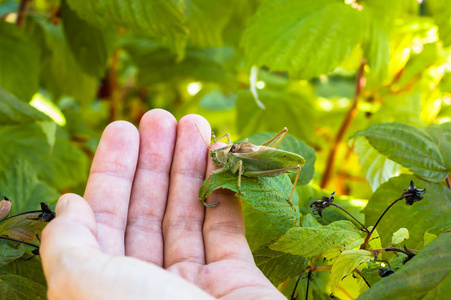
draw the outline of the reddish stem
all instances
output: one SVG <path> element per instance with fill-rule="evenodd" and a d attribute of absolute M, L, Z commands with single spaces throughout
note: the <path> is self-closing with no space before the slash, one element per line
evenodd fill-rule
<path fill-rule="evenodd" d="M 26 13 L 27 7 L 29 3 L 30 0 L 21 0 L 20 3 L 17 14 L 16 24 L 20 29 L 23 25 L 24 20 Z"/>
<path fill-rule="evenodd" d="M 345 136 L 352 122 L 355 118 L 358 112 L 358 99 L 360 95 L 365 84 L 364 69 L 366 63 L 366 59 L 362 59 L 360 67 L 357 74 L 355 89 L 353 100 L 353 102 L 341 126 L 335 139 L 328 157 L 325 171 L 324 171 L 322 179 L 320 186 L 324 189 L 328 184 L 330 180 L 334 167 L 335 163 L 336 153 L 340 144 Z"/>

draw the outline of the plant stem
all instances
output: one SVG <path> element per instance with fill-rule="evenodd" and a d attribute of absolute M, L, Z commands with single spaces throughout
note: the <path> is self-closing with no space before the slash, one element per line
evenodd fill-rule
<path fill-rule="evenodd" d="M 23 25 L 24 19 L 26 14 L 26 10 L 29 2 L 31 0 L 21 0 L 20 3 L 17 14 L 16 24 L 20 29 Z"/>
<path fill-rule="evenodd" d="M 291 296 L 291 300 L 295 299 L 294 295 L 297 288 L 299 282 L 303 274 L 308 270 L 309 272 L 309 279 L 312 272 L 318 271 L 322 271 L 331 270 L 332 266 L 333 265 L 325 265 L 321 266 L 315 265 L 312 265 L 308 266 L 302 271 L 297 280 Z"/>
<path fill-rule="evenodd" d="M 109 123 L 119 119 L 121 111 L 121 104 L 120 93 L 118 83 L 118 72 L 119 54 L 118 50 L 115 50 L 112 55 L 112 57 L 108 73 L 108 81 L 110 106 L 109 115 Z"/>
<path fill-rule="evenodd" d="M 365 250 L 370 252 L 376 254 L 387 252 L 399 252 L 403 253 L 407 255 L 407 253 L 404 249 L 398 248 L 380 248 L 382 249 L 369 250 Z M 407 249 L 410 251 L 417 251 L 419 250 L 411 249 Z"/>
<path fill-rule="evenodd" d="M 43 211 L 41 210 L 37 210 L 35 211 L 30 211 L 21 213 L 11 216 L 5 218 L 0 220 L 0 223 L 6 220 L 16 217 L 23 215 L 30 214 L 39 213 L 43 213 Z"/>
<path fill-rule="evenodd" d="M 382 218 L 393 205 L 399 201 L 405 198 L 405 196 L 402 196 L 394 201 L 393 203 L 389 205 L 379 218 L 372 229 L 367 236 L 364 242 L 360 247 L 360 249 L 365 249 L 373 232 L 374 232 L 377 226 L 381 220 Z"/>
<path fill-rule="evenodd" d="M 308 299 L 309 283 L 311 279 L 311 277 L 312 271 L 309 271 L 307 278 L 307 284 L 306 291 L 305 300 L 309 300 Z"/>
<path fill-rule="evenodd" d="M 23 241 L 16 239 L 11 238 L 3 236 L 0 236 L 0 239 L 12 241 L 21 243 L 37 248 L 39 248 L 39 246 L 35 245 L 34 244 Z"/>
<path fill-rule="evenodd" d="M 365 279 L 361 271 L 362 270 L 360 270 L 356 268 L 355 267 L 354 272 L 355 272 L 359 274 L 361 278 L 362 278 L 369 288 L 371 287 L 367 280 Z"/>
<path fill-rule="evenodd" d="M 334 167 L 335 163 L 336 153 L 340 144 L 345 136 L 352 122 L 356 116 L 358 112 L 358 99 L 365 84 L 364 69 L 366 63 L 366 59 L 362 59 L 360 67 L 357 74 L 355 89 L 353 100 L 353 102 L 341 126 L 335 139 L 328 157 L 325 170 L 321 182 L 320 187 L 324 189 L 328 184 L 330 180 Z"/>
<path fill-rule="evenodd" d="M 350 213 L 346 210 L 340 206 L 334 203 L 330 203 L 330 205 L 334 206 L 340 209 L 346 213 L 351 217 L 358 223 L 359 223 L 364 230 L 369 234 L 369 231 L 365 225 L 364 225 L 358 220 Z"/>

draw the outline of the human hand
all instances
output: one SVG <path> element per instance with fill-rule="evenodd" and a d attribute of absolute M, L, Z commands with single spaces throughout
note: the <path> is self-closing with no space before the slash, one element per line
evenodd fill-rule
<path fill-rule="evenodd" d="M 94 158 L 85 192 L 84 199 L 74 194 L 63 195 L 58 202 L 56 209 L 56 217 L 43 231 L 40 251 L 48 287 L 48 299 L 214 299 L 285 299 L 255 265 L 251 252 L 244 235 L 244 223 L 241 202 L 230 193 L 225 191 L 212 193 L 207 202 L 221 201 L 220 205 L 214 208 L 205 209 L 198 201 L 199 188 L 206 175 L 213 170 L 206 148 L 195 127 L 196 124 L 205 140 L 210 139 L 210 126 L 204 118 L 196 115 L 185 116 L 178 124 L 170 113 L 157 109 L 148 112 L 141 120 L 139 130 L 127 122 L 114 122 L 105 129 Z"/>

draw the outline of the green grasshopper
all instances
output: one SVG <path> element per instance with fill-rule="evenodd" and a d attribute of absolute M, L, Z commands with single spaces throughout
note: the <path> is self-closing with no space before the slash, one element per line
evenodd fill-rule
<path fill-rule="evenodd" d="M 219 202 L 209 204 L 204 201 L 206 192 L 212 176 L 224 172 L 229 171 L 233 174 L 238 173 L 238 181 L 237 186 L 240 193 L 244 196 L 246 195 L 241 190 L 241 176 L 252 177 L 274 177 L 289 173 L 291 171 L 297 170 L 297 174 L 289 198 L 286 200 L 294 211 L 295 209 L 291 201 L 300 173 L 302 167 L 305 163 L 305 159 L 300 155 L 275 148 L 281 141 L 289 130 L 285 127 L 271 139 L 259 146 L 249 143 L 247 138 L 240 144 L 232 144 L 230 134 L 226 133 L 218 139 L 218 141 L 226 137 L 227 139 L 227 145 L 221 148 L 212 151 L 204 139 L 205 144 L 210 151 L 210 156 L 214 165 L 220 168 L 213 171 L 209 177 L 204 189 L 203 196 L 199 198 L 203 205 L 207 207 L 213 207 L 218 206 Z M 275 143 L 272 147 L 268 146 L 277 139 Z M 212 135 L 215 144 L 217 141 L 213 134 Z"/>

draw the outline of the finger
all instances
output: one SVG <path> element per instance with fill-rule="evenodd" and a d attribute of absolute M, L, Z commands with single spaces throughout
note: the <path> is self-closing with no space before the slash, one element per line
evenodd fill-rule
<path fill-rule="evenodd" d="M 207 149 L 198 132 L 195 126 L 197 125 L 204 139 L 207 140 L 210 135 L 210 127 L 207 121 L 199 115 L 189 115 L 182 118 L 177 127 L 177 137 L 173 163 L 171 170 L 170 188 L 167 208 L 163 223 L 164 245 L 164 265 L 166 268 L 180 262 L 194 262 L 203 264 L 205 260 L 204 255 L 204 249 L 202 233 L 202 229 L 204 218 L 204 207 L 198 202 L 199 189 L 203 181 L 207 162 Z"/>
<path fill-rule="evenodd" d="M 60 271 L 66 268 L 71 269 L 74 267 L 73 262 L 63 259 L 67 253 L 78 253 L 82 255 L 84 253 L 101 253 L 99 245 L 97 241 L 97 230 L 95 216 L 89 204 L 82 198 L 74 194 L 65 194 L 59 200 L 56 207 L 56 218 L 49 223 L 42 232 L 41 242 L 39 251 L 43 264 L 43 268 L 48 282 L 62 280 Z"/>
<path fill-rule="evenodd" d="M 94 214 L 89 205 L 83 198 L 72 194 L 67 194 L 62 197 L 57 205 L 56 218 L 46 226 L 42 234 L 41 253 L 44 271 L 48 285 L 48 299 L 139 299 L 150 296 L 156 299 L 214 299 L 207 294 L 187 281 L 156 266 L 130 257 L 116 257 L 102 254 L 96 239 L 96 222 Z M 167 289 L 172 285 L 176 285 L 178 289 Z"/>
<path fill-rule="evenodd" d="M 98 228 L 98 240 L 101 248 L 104 253 L 116 255 L 124 255 L 124 239 L 131 189 L 136 167 L 139 147 L 139 135 L 137 130 L 132 124 L 122 121 L 118 121 L 112 123 L 104 130 L 92 164 L 90 173 L 84 197 L 91 206 L 95 214 Z"/>
<path fill-rule="evenodd" d="M 169 112 L 159 109 L 155 109 L 150 111 L 144 115 L 140 123 L 139 129 L 140 137 L 140 148 L 137 169 L 133 185 L 126 232 L 126 255 L 141 259 L 155 264 L 159 266 L 163 266 L 163 250 L 162 221 L 166 207 L 169 183 L 169 175 L 171 166 L 176 134 L 177 121 Z"/>
<path fill-rule="evenodd" d="M 245 226 L 242 206 L 240 199 L 234 196 L 235 193 L 229 190 L 219 189 L 214 192 L 207 198 L 207 202 L 221 202 L 218 206 L 206 209 L 205 220 L 203 228 L 206 262 L 207 264 L 226 259 L 236 259 L 254 263 L 251 251 L 245 237 Z M 215 169 L 210 158 L 207 169 L 207 177 Z M 222 147 L 216 144 L 212 146 L 213 149 Z"/>

